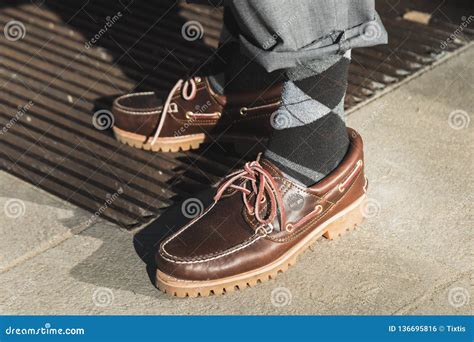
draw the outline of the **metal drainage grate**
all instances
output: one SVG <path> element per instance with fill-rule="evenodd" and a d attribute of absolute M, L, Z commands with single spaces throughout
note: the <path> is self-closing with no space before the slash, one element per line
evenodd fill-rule
<path fill-rule="evenodd" d="M 230 147 L 216 144 L 191 153 L 162 154 L 145 152 L 117 143 L 109 131 L 96 130 L 91 119 L 95 110 L 108 108 L 114 96 L 135 89 L 166 89 L 188 68 L 196 62 L 212 56 L 212 46 L 216 46 L 223 14 L 220 9 L 201 7 L 169 1 L 87 1 L 34 0 L 30 1 L 3 1 L 0 5 L 0 32 L 7 32 L 4 26 L 16 25 L 20 32 L 0 35 L 0 80 L 2 84 L 0 100 L 0 165 L 5 170 L 72 203 L 128 228 L 143 224 L 154 218 L 175 201 L 205 188 L 241 162 L 239 154 Z M 398 1 L 393 5 L 388 1 L 377 4 L 390 36 L 390 45 L 354 51 L 350 73 L 346 107 L 351 107 L 365 100 L 384 88 L 429 65 L 444 55 L 468 43 L 474 36 L 473 30 L 468 27 L 459 32 L 461 21 L 469 20 L 470 11 L 468 1 Z M 187 42 L 181 37 L 181 28 L 188 20 L 198 20 L 204 27 L 204 41 Z M 423 12 L 405 16 L 409 21 L 401 18 L 408 10 Z M 104 31 L 107 18 L 114 23 Z M 261 147 L 258 141 L 254 143 L 256 149 Z M 457 31 L 455 40 L 449 38 Z"/>

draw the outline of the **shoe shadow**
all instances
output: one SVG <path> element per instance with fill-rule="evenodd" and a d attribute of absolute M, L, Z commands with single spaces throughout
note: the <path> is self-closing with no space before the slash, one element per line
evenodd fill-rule
<path fill-rule="evenodd" d="M 173 205 L 163 212 L 160 217 L 135 233 L 125 229 L 117 229 L 116 225 L 103 221 L 82 232 L 79 236 L 87 250 L 94 249 L 92 253 L 84 257 L 68 271 L 68 275 L 80 283 L 92 284 L 96 287 L 104 287 L 114 290 L 125 291 L 134 295 L 139 294 L 151 298 L 159 298 L 165 302 L 172 300 L 155 288 L 155 275 L 156 271 L 155 256 L 160 244 L 164 239 L 178 230 L 212 202 L 215 189 L 210 187 L 196 194 L 191 198 L 191 202 L 181 201 Z M 80 257 L 81 253 L 74 252 L 76 257 Z M 94 245 L 99 245 L 95 250 Z"/>
<path fill-rule="evenodd" d="M 124 227 L 119 229 L 114 225 L 103 222 L 82 232 L 81 236 L 101 241 L 100 247 L 87 257 L 74 266 L 70 271 L 71 276 L 80 281 L 98 286 L 138 293 L 151 297 L 161 296 L 161 292 L 154 289 L 156 269 L 155 256 L 161 242 L 185 225 L 197 214 L 211 204 L 216 190 L 213 185 L 231 170 L 241 166 L 244 161 L 251 159 L 249 151 L 246 147 L 244 155 L 238 153 L 232 144 L 224 147 L 228 150 L 225 160 L 221 160 L 222 167 L 217 168 L 206 165 L 208 158 L 219 151 L 212 150 L 216 146 L 177 157 L 183 159 L 184 164 L 194 166 L 186 170 L 176 170 L 179 175 L 172 180 L 176 183 L 171 185 L 175 188 L 182 188 L 186 190 L 187 196 L 182 195 L 173 199 L 173 204 L 164 210 L 157 219 L 136 231 L 130 231 Z M 190 178 L 196 179 L 201 176 L 199 182 L 190 182 Z M 208 154 L 206 158 L 201 157 L 202 152 Z M 213 173 L 203 174 L 211 168 Z"/>

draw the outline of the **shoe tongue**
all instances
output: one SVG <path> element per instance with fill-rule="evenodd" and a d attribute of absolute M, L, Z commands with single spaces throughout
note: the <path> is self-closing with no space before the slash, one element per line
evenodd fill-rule
<path fill-rule="evenodd" d="M 260 165 L 274 177 L 280 178 L 284 176 L 282 172 L 279 170 L 277 166 L 267 159 L 265 158 L 260 158 L 259 161 Z"/>
<path fill-rule="evenodd" d="M 286 188 L 292 184 L 297 184 L 294 180 L 290 178 L 284 173 L 273 163 L 267 159 L 263 158 L 261 160 L 260 158 L 260 163 L 264 169 L 270 173 L 275 181 L 278 185 L 278 186 L 281 192 L 282 191 Z"/>
<path fill-rule="evenodd" d="M 280 192 L 280 197 L 284 192 L 288 185 L 287 181 L 289 181 L 276 165 L 269 161 L 268 159 L 263 158 L 259 160 L 261 166 L 272 176 L 275 183 L 278 189 L 276 190 Z M 273 223 L 274 228 L 276 231 L 280 231 L 281 223 L 279 219 L 280 215 L 280 211 L 282 208 L 277 207 L 277 216 Z"/>

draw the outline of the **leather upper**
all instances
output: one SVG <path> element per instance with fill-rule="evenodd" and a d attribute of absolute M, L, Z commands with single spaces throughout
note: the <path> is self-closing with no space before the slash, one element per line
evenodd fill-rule
<path fill-rule="evenodd" d="M 337 168 L 321 181 L 308 188 L 295 183 L 284 176 L 275 165 L 265 159 L 251 164 L 261 166 L 273 179 L 271 188 L 274 193 L 271 197 L 267 190 L 259 208 L 260 218 L 266 218 L 271 211 L 272 196 L 281 198 L 274 219 L 268 224 L 262 224 L 244 203 L 242 192 L 238 190 L 245 180 L 237 183 L 236 188 L 229 187 L 218 200 L 213 203 L 201 214 L 174 234 L 162 242 L 156 257 L 157 266 L 160 271 L 177 278 L 187 280 L 206 280 L 232 276 L 264 266 L 281 256 L 321 224 L 349 206 L 362 196 L 366 189 L 363 160 L 363 149 L 361 137 L 353 129 L 347 129 L 351 143 L 345 158 Z M 256 195 L 255 191 L 246 196 L 250 203 L 255 203 Z M 252 189 L 251 182 L 247 181 L 246 189 Z"/>
<path fill-rule="evenodd" d="M 195 77 L 196 93 L 192 100 L 183 98 L 180 88 L 172 95 L 170 109 L 160 133 L 159 137 L 171 137 L 202 133 L 216 135 L 223 133 L 230 135 L 238 135 L 259 136 L 266 135 L 271 131 L 270 116 L 279 106 L 281 93 L 281 83 L 259 92 L 245 92 L 222 95 L 214 92 L 207 78 Z M 162 111 L 162 107 L 167 94 L 152 92 L 126 94 L 115 100 L 112 109 L 115 121 L 115 126 L 126 131 L 149 137 L 155 134 Z"/>

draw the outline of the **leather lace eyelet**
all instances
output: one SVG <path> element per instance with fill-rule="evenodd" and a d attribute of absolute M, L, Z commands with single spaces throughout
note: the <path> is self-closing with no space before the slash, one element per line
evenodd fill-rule
<path fill-rule="evenodd" d="M 246 116 L 247 114 L 248 109 L 247 107 L 244 107 L 240 108 L 240 115 L 242 116 Z"/>
<path fill-rule="evenodd" d="M 274 228 L 272 224 L 271 223 L 267 225 L 269 229 L 268 230 L 263 227 L 265 226 L 260 226 L 256 228 L 256 233 L 262 237 L 264 237 L 271 233 L 272 233 Z"/>
<path fill-rule="evenodd" d="M 171 113 L 175 113 L 178 112 L 178 108 L 176 103 L 172 102 L 171 104 L 170 102 L 169 109 L 168 111 Z"/>

